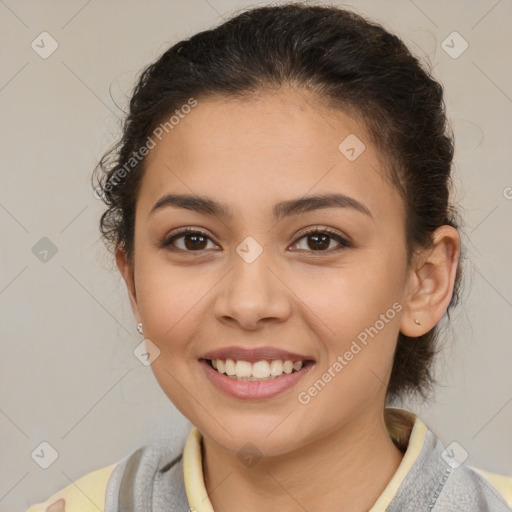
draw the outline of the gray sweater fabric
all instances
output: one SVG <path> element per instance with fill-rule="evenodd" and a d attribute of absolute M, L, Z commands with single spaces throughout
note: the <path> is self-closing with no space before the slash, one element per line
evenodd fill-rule
<path fill-rule="evenodd" d="M 427 428 L 425 440 L 419 455 L 388 506 L 385 512 L 511 512 L 512 510 L 494 487 L 470 466 L 465 464 L 449 464 L 442 455 L 445 447 L 440 439 Z M 183 444 L 179 446 L 163 441 L 153 441 L 134 451 L 116 466 L 108 482 L 107 489 L 105 512 L 191 512 L 186 495 L 183 472 Z"/>

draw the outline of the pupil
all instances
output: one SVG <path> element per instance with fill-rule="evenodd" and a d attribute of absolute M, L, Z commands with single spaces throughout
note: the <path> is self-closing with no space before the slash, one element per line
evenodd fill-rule
<path fill-rule="evenodd" d="M 201 243 L 204 243 L 205 237 L 204 237 L 200 235 L 188 235 L 185 239 L 185 244 L 187 248 L 187 249 L 202 248 L 204 247 L 200 247 Z M 195 242 L 189 243 L 192 238 Z"/>
<path fill-rule="evenodd" d="M 317 240 L 321 238 L 322 239 L 321 245 L 319 245 L 309 246 L 314 250 L 323 249 L 328 248 L 329 244 L 329 242 L 326 243 L 324 242 L 330 238 L 327 235 L 323 234 L 317 234 L 315 235 L 311 235 L 310 238 Z"/>

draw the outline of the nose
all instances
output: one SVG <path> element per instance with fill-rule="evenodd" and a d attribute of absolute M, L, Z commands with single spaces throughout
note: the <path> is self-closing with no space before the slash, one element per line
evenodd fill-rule
<path fill-rule="evenodd" d="M 269 323 L 280 323 L 285 321 L 289 318 L 292 308 L 291 293 L 280 277 L 278 271 L 264 252 L 255 261 L 247 262 L 235 252 L 233 258 L 233 267 L 221 282 L 219 294 L 216 298 L 213 310 L 216 317 L 222 323 L 234 325 L 247 330 L 257 330 Z"/>

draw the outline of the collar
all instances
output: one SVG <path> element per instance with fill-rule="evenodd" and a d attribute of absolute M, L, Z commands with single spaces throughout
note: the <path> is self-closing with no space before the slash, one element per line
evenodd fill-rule
<path fill-rule="evenodd" d="M 369 512 L 384 512 L 394 498 L 414 463 L 417 459 L 423 447 L 427 433 L 427 427 L 416 415 L 405 410 L 394 408 L 384 408 L 384 414 L 386 427 L 390 436 L 398 447 L 405 453 L 397 470 L 376 502 Z M 215 512 L 210 501 L 205 487 L 202 466 L 202 436 L 195 426 L 190 433 L 186 442 L 183 454 L 183 465 L 185 489 L 191 510 L 198 512 Z"/>

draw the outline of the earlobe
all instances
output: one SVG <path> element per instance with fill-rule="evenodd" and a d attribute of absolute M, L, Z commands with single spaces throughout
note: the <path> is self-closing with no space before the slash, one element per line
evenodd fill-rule
<path fill-rule="evenodd" d="M 131 307 L 137 323 L 141 322 L 138 306 L 136 294 L 133 268 L 128 259 L 122 247 L 118 247 L 115 252 L 116 264 L 125 282 L 127 289 Z"/>
<path fill-rule="evenodd" d="M 408 337 L 418 337 L 428 332 L 440 321 L 448 307 L 453 293 L 460 252 L 460 236 L 456 229 L 450 226 L 445 225 L 440 227 L 434 232 L 431 246 L 415 254 L 411 267 L 405 306 L 400 327 L 400 331 Z"/>

